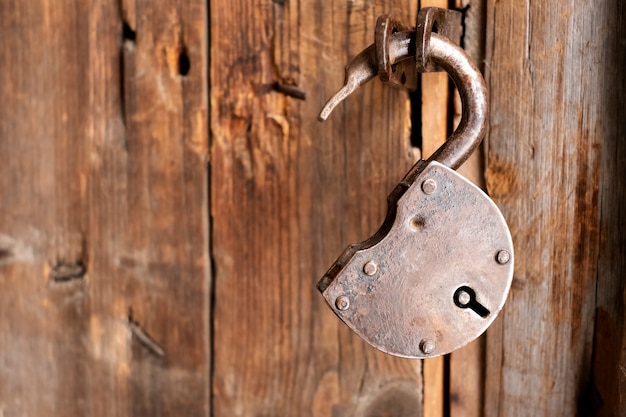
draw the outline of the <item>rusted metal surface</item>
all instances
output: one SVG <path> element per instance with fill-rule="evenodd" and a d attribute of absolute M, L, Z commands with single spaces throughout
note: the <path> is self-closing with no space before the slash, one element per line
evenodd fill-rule
<path fill-rule="evenodd" d="M 334 95 L 328 100 L 318 116 L 318 120 L 323 122 L 327 119 L 334 108 L 344 100 L 352 93 L 362 85 L 374 78 L 377 74 L 377 62 L 375 45 L 371 45 L 352 59 L 345 69 L 344 86 Z"/>
<path fill-rule="evenodd" d="M 478 147 L 487 129 L 488 103 L 488 93 L 483 77 L 464 50 L 445 38 L 431 33 L 429 55 L 429 59 L 446 70 L 456 85 L 462 101 L 462 117 L 456 130 L 438 150 L 434 152 L 428 161 L 437 161 L 453 169 L 457 169 L 471 154 Z"/>
<path fill-rule="evenodd" d="M 431 61 L 429 56 L 431 35 L 435 33 L 442 37 L 446 38 L 454 44 L 459 45 L 463 31 L 462 22 L 462 14 L 456 11 L 433 7 L 429 7 L 420 9 L 417 16 L 417 20 L 415 38 L 416 39 L 415 58 L 416 68 L 418 72 L 428 72 L 443 71 L 445 69 L 438 66 L 436 62 Z"/>
<path fill-rule="evenodd" d="M 480 143 L 487 128 L 487 90 L 481 74 L 466 53 L 457 44 L 460 37 L 460 14 L 430 7 L 418 13 L 417 32 L 406 31 L 402 25 L 385 16 L 378 19 L 375 43 L 353 59 L 346 69 L 346 84 L 324 107 L 319 118 L 324 121 L 335 106 L 357 88 L 378 74 L 385 81 L 406 86 L 406 72 L 445 70 L 456 84 L 462 101 L 463 113 L 458 128 L 428 160 L 418 162 L 390 195 L 387 218 L 377 233 L 365 242 L 349 246 L 320 281 L 318 287 L 335 313 L 362 338 L 380 350 L 398 356 L 414 358 L 433 357 L 449 353 L 469 343 L 485 331 L 503 307 L 511 284 L 513 272 L 513 246 L 506 222 L 496 206 L 482 191 L 454 171 L 464 162 Z M 398 64 L 409 62 L 411 57 L 416 57 L 412 68 Z"/>
<path fill-rule="evenodd" d="M 386 14 L 377 19 L 375 34 L 375 45 L 377 64 L 377 72 L 381 80 L 392 85 L 407 89 L 413 92 L 417 87 L 417 73 L 413 61 L 407 58 L 415 55 L 414 49 L 415 43 L 412 39 L 416 33 Z M 396 42 L 404 42 L 409 52 L 403 56 L 406 59 L 398 59 L 399 57 L 390 54 L 391 40 L 393 35 L 399 32 L 404 32 L 410 35 L 406 37 L 397 37 Z"/>
<path fill-rule="evenodd" d="M 429 161 L 436 160 L 453 169 L 457 169 L 479 145 L 486 131 L 488 110 L 487 106 L 488 96 L 486 87 L 483 77 L 464 50 L 445 37 L 433 33 L 429 35 L 428 50 L 424 54 L 426 61 L 431 62 L 446 70 L 456 85 L 462 101 L 463 109 L 462 117 L 456 130 L 440 148 L 430 157 Z M 378 70 L 375 45 L 372 45 L 352 60 L 346 69 L 346 85 L 326 103 L 319 116 L 320 121 L 326 120 L 333 108 L 346 98 L 361 85 L 375 77 Z M 384 50 L 390 55 L 388 61 L 393 64 L 409 57 L 414 50 L 408 40 L 412 39 L 411 32 L 399 32 L 392 35 L 388 48 Z"/>
<path fill-rule="evenodd" d="M 436 58 L 431 56 L 431 38 L 437 34 L 453 44 L 460 45 L 462 30 L 461 20 L 462 16 L 460 12 L 433 7 L 428 7 L 420 10 L 417 16 L 416 30 L 410 30 L 400 22 L 387 15 L 380 16 L 377 20 L 375 32 L 375 42 L 351 60 L 345 69 L 344 86 L 328 100 L 317 118 L 321 121 L 326 121 L 333 109 L 359 87 L 374 78 L 378 75 L 383 82 L 410 90 L 414 90 L 417 85 L 417 72 L 448 71 L 437 64 Z"/>
<path fill-rule="evenodd" d="M 457 173 L 437 162 L 419 161 L 414 174 L 407 177 L 410 183 L 402 182 L 390 196 L 388 217 L 379 231 L 367 241 L 349 247 L 329 270 L 318 285 L 330 307 L 348 326 L 374 347 L 394 355 L 412 358 L 434 357 L 451 352 L 467 344 L 483 333 L 496 317 L 504 304 L 511 284 L 513 271 L 513 246 L 506 222 L 493 202 L 479 189 Z M 508 262 L 501 263 L 501 251 L 509 253 Z M 427 187 L 435 182 L 436 188 Z"/>

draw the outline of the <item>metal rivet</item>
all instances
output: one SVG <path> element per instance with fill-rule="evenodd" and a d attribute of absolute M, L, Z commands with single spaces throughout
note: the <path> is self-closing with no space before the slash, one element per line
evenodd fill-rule
<path fill-rule="evenodd" d="M 424 193 L 429 195 L 434 193 L 437 188 L 437 184 L 435 180 L 433 179 L 427 179 L 422 183 L 421 187 Z"/>
<path fill-rule="evenodd" d="M 471 297 L 469 293 L 465 291 L 462 290 L 457 293 L 457 299 L 458 303 L 465 306 L 466 305 L 470 303 L 471 299 Z"/>
<path fill-rule="evenodd" d="M 366 275 L 371 276 L 375 275 L 378 271 L 378 265 L 373 261 L 369 261 L 363 266 L 363 270 Z"/>
<path fill-rule="evenodd" d="M 343 311 L 347 310 L 350 306 L 350 301 L 348 297 L 344 295 L 338 296 L 335 302 L 336 307 L 338 310 Z"/>
<path fill-rule="evenodd" d="M 423 339 L 420 343 L 419 347 L 421 351 L 425 354 L 429 354 L 433 353 L 435 349 L 435 345 L 433 341 L 429 339 Z"/>
<path fill-rule="evenodd" d="M 506 250 L 499 250 L 496 257 L 497 262 L 502 265 L 507 264 L 510 260 L 510 253 Z"/>

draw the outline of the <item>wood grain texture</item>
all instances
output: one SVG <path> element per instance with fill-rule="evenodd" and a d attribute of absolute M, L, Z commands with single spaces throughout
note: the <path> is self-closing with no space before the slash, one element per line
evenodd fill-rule
<path fill-rule="evenodd" d="M 375 18 L 387 12 L 404 21 L 414 21 L 415 2 L 376 2 L 239 1 L 211 3 L 211 139 L 211 188 L 215 285 L 213 410 L 215 416 L 422 416 L 421 362 L 388 357 L 365 344 L 332 314 L 314 285 L 348 244 L 360 241 L 374 233 L 386 214 L 386 196 L 413 163 L 410 157 L 410 108 L 406 93 L 382 85 L 377 79 L 354 94 L 322 125 L 315 119 L 324 101 L 342 85 L 344 64 L 373 41 Z M 305 101 L 277 90 L 281 83 L 305 93 Z"/>
<path fill-rule="evenodd" d="M 491 101 L 490 131 L 486 164 L 488 192 L 500 206 L 510 225 L 516 250 L 516 266 L 511 293 L 502 313 L 488 334 L 485 414 L 489 416 L 624 415 L 618 392 L 624 364 L 619 362 L 623 327 L 624 279 L 626 275 L 623 161 L 626 134 L 623 122 L 626 92 L 624 73 L 626 48 L 624 35 L 625 13 L 623 2 L 507 2 L 489 1 L 487 19 L 487 70 Z"/>
<path fill-rule="evenodd" d="M 463 348 L 451 354 L 449 361 L 449 386 L 448 405 L 450 417 L 479 417 L 483 415 L 484 401 L 485 353 L 485 334 L 481 337 Z M 486 14 L 485 5 L 485 0 L 456 0 L 456 7 L 463 10 L 464 18 L 464 24 L 463 47 L 480 70 L 484 73 L 485 21 Z M 484 190 L 485 186 L 484 169 L 484 142 L 457 171 L 462 175 Z M 462 104 L 457 89 L 454 93 L 454 125 L 456 126 L 460 120 L 462 113 Z"/>
<path fill-rule="evenodd" d="M 463 348 L 452 353 L 450 357 L 449 392 L 447 408 L 449 407 L 451 417 L 467 417 L 482 416 L 484 404 L 485 358 L 485 336 L 483 335 Z"/>
<path fill-rule="evenodd" d="M 415 150 L 410 147 L 410 107 L 405 93 L 373 82 L 352 96 L 323 126 L 314 119 L 322 104 L 341 84 L 344 64 L 372 41 L 375 18 L 384 12 L 413 23 L 417 0 L 328 2 L 270 0 L 210 2 L 210 50 L 207 2 L 195 0 L 17 1 L 0 1 L 0 157 L 0 416 L 197 416 L 420 416 L 441 406 L 428 407 L 423 394 L 444 392 L 431 377 L 421 362 L 391 358 L 367 346 L 333 315 L 313 286 L 346 245 L 371 236 L 385 216 L 387 194 L 411 165 Z M 487 2 L 487 75 L 491 96 L 491 126 L 486 155 L 487 188 L 511 225 L 517 256 L 513 288 L 501 316 L 488 332 L 486 348 L 479 342 L 451 355 L 450 364 L 450 416 L 478 416 L 483 394 L 485 416 L 626 416 L 626 253 L 626 185 L 624 181 L 626 84 L 626 10 L 622 2 Z M 211 140 L 208 144 L 208 73 L 211 77 Z M 215 269 L 214 306 L 210 308 L 211 263 Z M 486 350 L 486 374 L 476 365 Z M 437 121 L 444 110 L 431 110 Z"/>
<path fill-rule="evenodd" d="M 427 159 L 444 143 L 449 133 L 450 86 L 448 74 L 444 72 L 420 73 L 421 112 L 422 158 Z M 445 356 L 424 360 L 423 366 L 424 384 L 424 417 L 443 417 L 445 406 L 445 389 L 444 382 L 446 378 L 445 371 Z M 420 0 L 419 9 L 426 7 L 433 7 L 448 8 L 448 0 Z"/>
<path fill-rule="evenodd" d="M 424 417 L 442 417 L 447 407 L 446 400 L 446 390 L 449 388 L 444 384 L 447 377 L 445 366 L 446 357 L 442 356 L 435 358 L 427 359 L 423 361 L 424 389 Z"/>
<path fill-rule="evenodd" d="M 0 113 L 0 200 L 0 415 L 119 416 L 164 415 L 208 415 L 209 398 L 209 281 L 207 202 L 208 107 L 206 75 L 206 3 L 176 1 L 150 2 L 38 1 L 4 1 L 0 3 L 0 98 L 4 108 Z M 186 76 L 179 74 L 182 52 L 191 64 Z"/>

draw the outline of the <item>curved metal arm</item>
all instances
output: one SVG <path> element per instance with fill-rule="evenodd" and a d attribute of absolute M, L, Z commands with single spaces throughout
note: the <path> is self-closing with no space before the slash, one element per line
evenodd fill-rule
<path fill-rule="evenodd" d="M 371 45 L 352 59 L 345 69 L 345 73 L 344 86 L 328 100 L 318 116 L 318 120 L 322 122 L 326 120 L 335 107 L 362 85 L 374 78 L 378 74 L 375 45 Z"/>
<path fill-rule="evenodd" d="M 479 145 L 487 129 L 488 103 L 487 89 L 482 75 L 465 51 L 445 38 L 432 33 L 430 40 L 430 58 L 437 64 L 446 70 L 456 85 L 462 101 L 462 118 L 456 130 L 447 140 L 428 160 L 431 161 L 435 160 L 455 170 L 464 162 Z"/>

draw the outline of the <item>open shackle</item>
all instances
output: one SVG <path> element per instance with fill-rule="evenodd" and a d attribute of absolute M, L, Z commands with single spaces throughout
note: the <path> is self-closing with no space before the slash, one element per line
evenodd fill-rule
<path fill-rule="evenodd" d="M 455 131 L 429 159 L 417 161 L 389 195 L 387 214 L 380 228 L 369 239 L 349 245 L 316 285 L 331 309 L 346 325 L 372 346 L 386 353 L 407 358 L 427 358 L 447 354 L 463 347 L 483 333 L 493 322 L 503 307 L 513 279 L 514 255 L 512 239 L 506 221 L 493 201 L 481 190 L 455 171 L 478 146 L 487 128 L 488 97 L 483 77 L 467 54 L 458 45 L 462 28 L 460 13 L 443 9 L 428 8 L 419 10 L 416 28 L 413 32 L 385 15 L 377 20 L 375 43 L 353 59 L 347 67 L 344 87 L 330 99 L 320 114 L 320 120 L 326 119 L 334 108 L 359 87 L 377 75 L 386 83 L 408 89 L 416 89 L 418 72 L 446 71 L 459 89 L 463 109 L 461 120 Z"/>
<path fill-rule="evenodd" d="M 391 83 L 397 86 L 409 88 L 404 80 L 415 76 L 416 72 L 425 72 L 443 69 L 449 74 L 458 89 L 462 103 L 462 116 L 458 126 L 452 134 L 427 161 L 436 161 L 456 170 L 472 153 L 479 145 L 487 129 L 488 107 L 488 95 L 484 79 L 466 52 L 452 40 L 445 36 L 445 28 L 453 26 L 451 16 L 456 17 L 457 12 L 434 8 L 424 8 L 419 11 L 417 30 L 404 30 L 393 33 L 390 29 L 396 22 L 384 15 L 379 18 L 377 24 L 376 42 L 357 55 L 346 67 L 344 86 L 325 104 L 318 117 L 319 121 L 326 121 L 333 109 L 358 88 L 378 75 L 384 81 L 389 82 L 390 70 L 396 65 L 402 65 L 401 81 Z M 411 57 L 416 63 L 410 63 Z M 446 17 L 449 23 L 446 27 Z"/>

